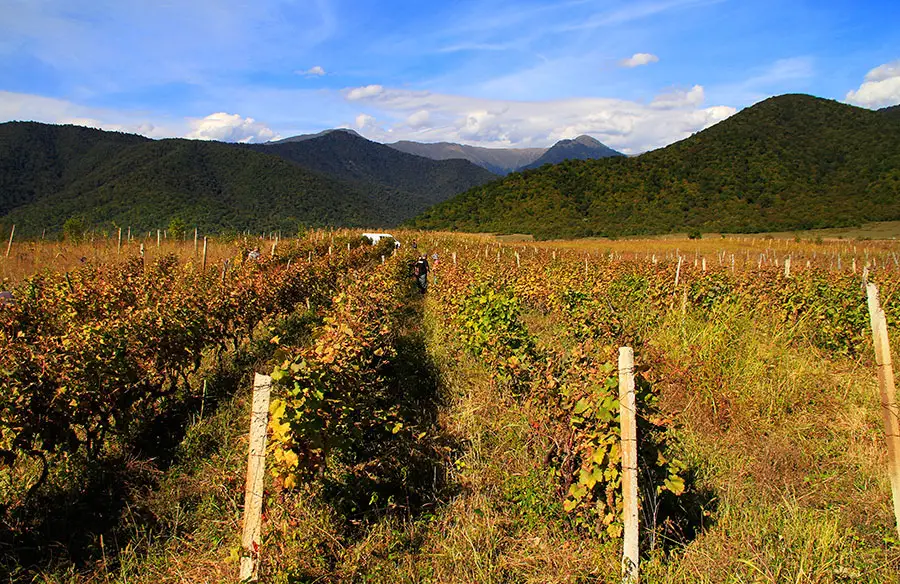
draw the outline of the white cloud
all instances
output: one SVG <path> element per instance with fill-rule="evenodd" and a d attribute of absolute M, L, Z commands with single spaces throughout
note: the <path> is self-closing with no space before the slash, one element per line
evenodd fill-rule
<path fill-rule="evenodd" d="M 676 90 L 656 96 L 651 103 L 651 107 L 662 109 L 671 109 L 689 107 L 696 107 L 702 104 L 705 100 L 704 89 L 701 85 L 696 85 L 689 90 Z"/>
<path fill-rule="evenodd" d="M 346 93 L 346 99 L 353 101 L 369 98 L 377 95 L 383 92 L 383 87 L 380 85 L 370 85 L 349 89 Z"/>
<path fill-rule="evenodd" d="M 299 71 L 296 73 L 308 76 L 323 76 L 327 73 L 322 66 L 316 65 L 307 70 L 303 71 Z"/>
<path fill-rule="evenodd" d="M 864 81 L 858 89 L 849 91 L 845 98 L 848 102 L 867 107 L 881 107 L 900 104 L 900 60 L 881 65 L 869 71 L 865 77 Z"/>
<path fill-rule="evenodd" d="M 620 61 L 620 66 L 628 68 L 632 68 L 658 62 L 659 58 L 655 55 L 647 53 L 636 53 L 631 57 Z"/>
<path fill-rule="evenodd" d="M 237 114 L 230 114 L 223 112 L 218 112 L 201 119 L 191 121 L 192 131 L 185 137 L 194 139 L 223 141 L 228 142 L 253 143 L 264 142 L 280 138 L 276 133 L 267 126 L 249 117 L 244 118 Z"/>
<path fill-rule="evenodd" d="M 376 118 L 370 115 L 366 114 L 358 114 L 355 119 L 356 127 L 361 130 L 371 130 L 378 129 L 377 122 Z"/>
<path fill-rule="evenodd" d="M 420 129 L 429 126 L 430 118 L 430 113 L 426 110 L 420 110 L 407 117 L 406 124 L 413 129 Z"/>
<path fill-rule="evenodd" d="M 365 129 L 357 123 L 373 140 L 414 139 L 424 141 L 451 141 L 491 147 L 514 147 L 547 146 L 560 139 L 588 134 L 623 152 L 634 153 L 661 147 L 686 137 L 734 114 L 736 109 L 725 106 L 701 107 L 705 95 L 700 85 L 688 90 L 659 95 L 651 104 L 608 98 L 587 98 L 534 101 L 495 100 L 401 89 L 381 88 L 367 97 L 357 97 L 354 101 L 363 101 L 378 113 L 379 125 L 367 121 Z M 427 126 L 423 124 L 427 113 Z"/>

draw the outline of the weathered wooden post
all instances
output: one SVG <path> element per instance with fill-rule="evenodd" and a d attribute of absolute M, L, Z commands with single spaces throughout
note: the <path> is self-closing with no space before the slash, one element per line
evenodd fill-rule
<path fill-rule="evenodd" d="M 157 247 L 158 249 L 161 245 L 161 230 L 158 229 L 157 232 Z"/>
<path fill-rule="evenodd" d="M 117 254 L 118 256 L 121 252 L 122 236 L 122 230 L 120 226 L 118 229 Z"/>
<path fill-rule="evenodd" d="M 518 268 L 520 268 L 520 256 L 518 252 L 518 251 L 515 252 L 515 256 L 517 267 Z"/>
<path fill-rule="evenodd" d="M 199 228 L 195 227 L 194 232 L 194 256 L 196 257 L 198 253 L 199 249 L 198 236 L 198 229 Z"/>
<path fill-rule="evenodd" d="M 678 287 L 680 276 L 682 262 L 683 260 L 681 256 L 678 256 L 678 261 L 675 278 L 675 282 L 674 284 L 676 288 Z"/>
<path fill-rule="evenodd" d="M 452 257 L 453 265 L 456 266 L 457 264 L 457 256 L 456 252 L 454 252 L 452 253 Z"/>
<path fill-rule="evenodd" d="M 791 262 L 791 257 L 789 256 L 785 259 L 784 266 L 784 274 L 785 278 L 790 278 Z"/>
<path fill-rule="evenodd" d="M 240 564 L 240 582 L 256 581 L 258 577 L 259 557 L 259 548 L 261 541 L 261 521 L 264 491 L 265 457 L 269 406 L 271 387 L 271 376 L 255 374 L 251 415 L 247 473 L 245 489 L 244 518 L 242 541 L 242 554 Z"/>
<path fill-rule="evenodd" d="M 11 248 L 13 241 L 15 230 L 15 224 L 13 224 L 12 227 L 10 235 L 6 252 L 5 257 L 9 257 L 11 250 Z"/>
<path fill-rule="evenodd" d="M 636 584 L 639 579 L 639 529 L 638 506 L 638 469 L 636 423 L 636 407 L 634 373 L 634 359 L 633 348 L 620 346 L 618 364 L 620 412 L 620 429 L 622 460 L 622 484 L 624 535 L 622 563 L 622 579 L 624 584 Z"/>
<path fill-rule="evenodd" d="M 873 338 L 882 412 L 888 452 L 888 472 L 890 480 L 897 533 L 900 537 L 900 409 L 896 400 L 893 368 L 885 314 L 881 306 L 877 286 L 870 282 L 867 286 L 867 299 Z"/>
<path fill-rule="evenodd" d="M 205 273 L 207 263 L 208 237 L 204 236 L 203 241 L 202 265 L 202 269 Z"/>

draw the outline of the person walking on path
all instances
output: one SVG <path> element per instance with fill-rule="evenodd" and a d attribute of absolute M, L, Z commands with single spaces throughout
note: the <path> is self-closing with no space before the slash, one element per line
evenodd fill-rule
<path fill-rule="evenodd" d="M 425 255 L 421 255 L 413 266 L 413 273 L 416 279 L 417 284 L 421 293 L 425 294 L 428 284 L 428 276 L 429 266 L 427 258 Z"/>

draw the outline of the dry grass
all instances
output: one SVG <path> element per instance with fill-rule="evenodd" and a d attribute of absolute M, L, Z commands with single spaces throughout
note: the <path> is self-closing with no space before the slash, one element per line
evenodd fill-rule
<path fill-rule="evenodd" d="M 802 341 L 802 334 L 759 314 L 748 314 L 740 306 L 711 320 L 673 314 L 663 321 L 650 340 L 670 361 L 664 405 L 682 422 L 681 451 L 698 473 L 700 485 L 718 492 L 719 508 L 712 527 L 671 561 L 660 564 L 651 579 L 675 582 L 768 582 L 896 581 L 900 565 L 900 549 L 894 541 L 888 481 L 884 473 L 886 454 L 878 411 L 874 374 L 846 359 L 830 360 Z"/>

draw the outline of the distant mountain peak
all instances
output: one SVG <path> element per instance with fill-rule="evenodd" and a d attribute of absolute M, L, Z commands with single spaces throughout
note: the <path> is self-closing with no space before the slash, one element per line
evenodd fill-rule
<path fill-rule="evenodd" d="M 603 143 L 596 139 L 588 135 L 580 135 L 574 139 L 564 140 L 560 140 L 559 143 L 574 143 L 579 144 L 590 147 L 606 147 Z"/>
<path fill-rule="evenodd" d="M 590 136 L 586 135 L 581 135 L 573 139 L 560 140 L 539 158 L 530 164 L 524 166 L 518 170 L 525 170 L 537 168 L 546 164 L 557 164 L 570 159 L 583 160 L 622 156 L 622 154 Z"/>
<path fill-rule="evenodd" d="M 278 140 L 266 142 L 265 144 L 279 144 L 295 142 L 299 142 L 324 137 L 328 135 L 337 133 L 342 134 L 352 135 L 352 136 L 365 139 L 364 137 L 354 130 L 350 128 L 334 128 L 321 131 L 317 133 L 305 134 L 298 135 Z"/>

